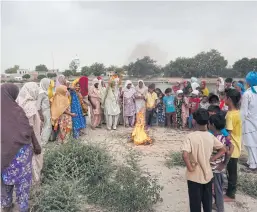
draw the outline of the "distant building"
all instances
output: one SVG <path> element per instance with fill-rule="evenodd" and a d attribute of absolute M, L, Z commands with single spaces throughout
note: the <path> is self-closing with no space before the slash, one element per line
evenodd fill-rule
<path fill-rule="evenodd" d="M 27 69 L 18 69 L 17 72 L 17 74 L 22 75 L 22 76 L 26 74 L 29 74 L 29 70 Z"/>

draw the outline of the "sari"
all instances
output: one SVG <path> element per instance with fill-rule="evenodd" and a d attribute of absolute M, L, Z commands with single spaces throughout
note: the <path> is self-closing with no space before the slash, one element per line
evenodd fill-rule
<path fill-rule="evenodd" d="M 37 100 L 40 90 L 38 86 L 35 82 L 29 82 L 24 84 L 24 85 L 21 89 L 19 94 L 16 100 L 20 107 L 22 107 L 28 119 L 30 124 L 33 128 L 36 137 L 40 145 L 41 146 L 42 146 L 42 142 L 40 134 L 41 128 L 41 122 L 37 106 Z M 40 183 L 41 171 L 43 167 L 43 154 L 38 155 L 34 154 L 33 153 L 32 162 L 32 169 L 33 183 L 38 184 L 36 183 Z"/>
<path fill-rule="evenodd" d="M 152 143 L 152 139 L 148 136 L 145 130 L 145 118 L 144 114 L 145 114 L 143 110 L 141 110 L 141 111 L 137 113 L 136 118 L 136 123 L 134 129 L 132 133 L 132 141 L 133 141 L 135 145 L 142 145 L 150 144 Z"/>

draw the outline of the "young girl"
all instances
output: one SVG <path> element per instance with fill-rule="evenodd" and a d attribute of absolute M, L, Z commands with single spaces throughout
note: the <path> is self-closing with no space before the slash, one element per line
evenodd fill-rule
<path fill-rule="evenodd" d="M 206 109 L 207 110 L 210 104 L 209 105 L 209 100 L 207 96 L 203 96 L 200 103 L 200 108 Z"/>
<path fill-rule="evenodd" d="M 164 126 L 165 124 L 165 114 L 163 100 L 164 94 L 162 93 L 160 93 L 158 97 L 159 97 L 157 101 L 157 105 L 156 107 L 157 111 L 158 125 L 159 126 Z"/>
<path fill-rule="evenodd" d="M 184 128 L 183 127 L 183 122 L 182 111 L 182 107 L 184 103 L 183 95 L 183 91 L 179 90 L 176 92 L 175 103 L 176 114 L 177 126 L 180 129 Z"/>
<path fill-rule="evenodd" d="M 183 128 L 185 128 L 188 122 L 189 114 L 189 100 L 187 96 L 183 95 L 183 99 L 182 110 L 182 116 L 183 124 Z M 182 90 L 178 91 L 183 94 L 183 91 Z"/>

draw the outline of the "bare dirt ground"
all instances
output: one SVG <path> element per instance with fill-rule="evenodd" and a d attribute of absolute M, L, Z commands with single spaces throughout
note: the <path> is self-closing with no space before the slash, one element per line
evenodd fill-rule
<path fill-rule="evenodd" d="M 156 204 L 155 208 L 157 212 L 188 212 L 189 208 L 187 191 L 187 187 L 184 168 L 177 167 L 170 169 L 165 166 L 167 155 L 170 151 L 180 151 L 180 147 L 185 136 L 189 132 L 183 131 L 178 131 L 170 129 L 158 128 L 154 128 L 150 129 L 149 134 L 155 141 L 151 146 L 136 146 L 132 143 L 129 142 L 129 137 L 132 129 L 126 129 L 120 126 L 117 131 L 108 131 L 103 128 L 94 130 L 87 130 L 87 134 L 81 139 L 87 142 L 93 142 L 106 147 L 117 161 L 122 161 L 130 149 L 138 151 L 140 158 L 140 164 L 144 170 L 147 170 L 151 175 L 156 177 L 164 188 L 161 193 L 161 197 L 163 198 L 163 202 Z M 257 212 L 257 200 L 238 192 L 236 202 L 232 203 L 225 203 L 225 212 Z M 97 209 L 93 211 L 102 211 Z"/>

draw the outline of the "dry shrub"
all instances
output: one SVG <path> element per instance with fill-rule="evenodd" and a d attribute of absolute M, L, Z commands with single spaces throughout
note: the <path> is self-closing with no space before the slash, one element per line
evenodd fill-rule
<path fill-rule="evenodd" d="M 86 203 L 97 205 L 102 207 L 109 211 L 125 212 L 148 211 L 152 211 L 152 206 L 159 201 L 161 201 L 160 192 L 162 188 L 158 184 L 156 179 L 152 179 L 147 173 L 142 172 L 138 166 L 137 155 L 130 153 L 125 163 L 121 165 L 115 165 L 112 158 L 106 150 L 91 144 L 83 144 L 76 141 L 72 141 L 68 143 L 48 150 L 45 155 L 43 174 L 43 182 L 40 190 L 33 195 L 33 211 L 55 211 L 74 212 L 81 211 L 82 205 Z"/>
<path fill-rule="evenodd" d="M 177 166 L 184 167 L 185 165 L 184 161 L 183 160 L 181 152 L 175 152 L 171 151 L 169 154 L 167 159 L 166 160 L 165 165 L 169 168 L 171 168 Z"/>
<path fill-rule="evenodd" d="M 252 173 L 241 173 L 239 174 L 238 183 L 238 189 L 247 194 L 255 198 L 257 198 L 257 175 Z"/>

